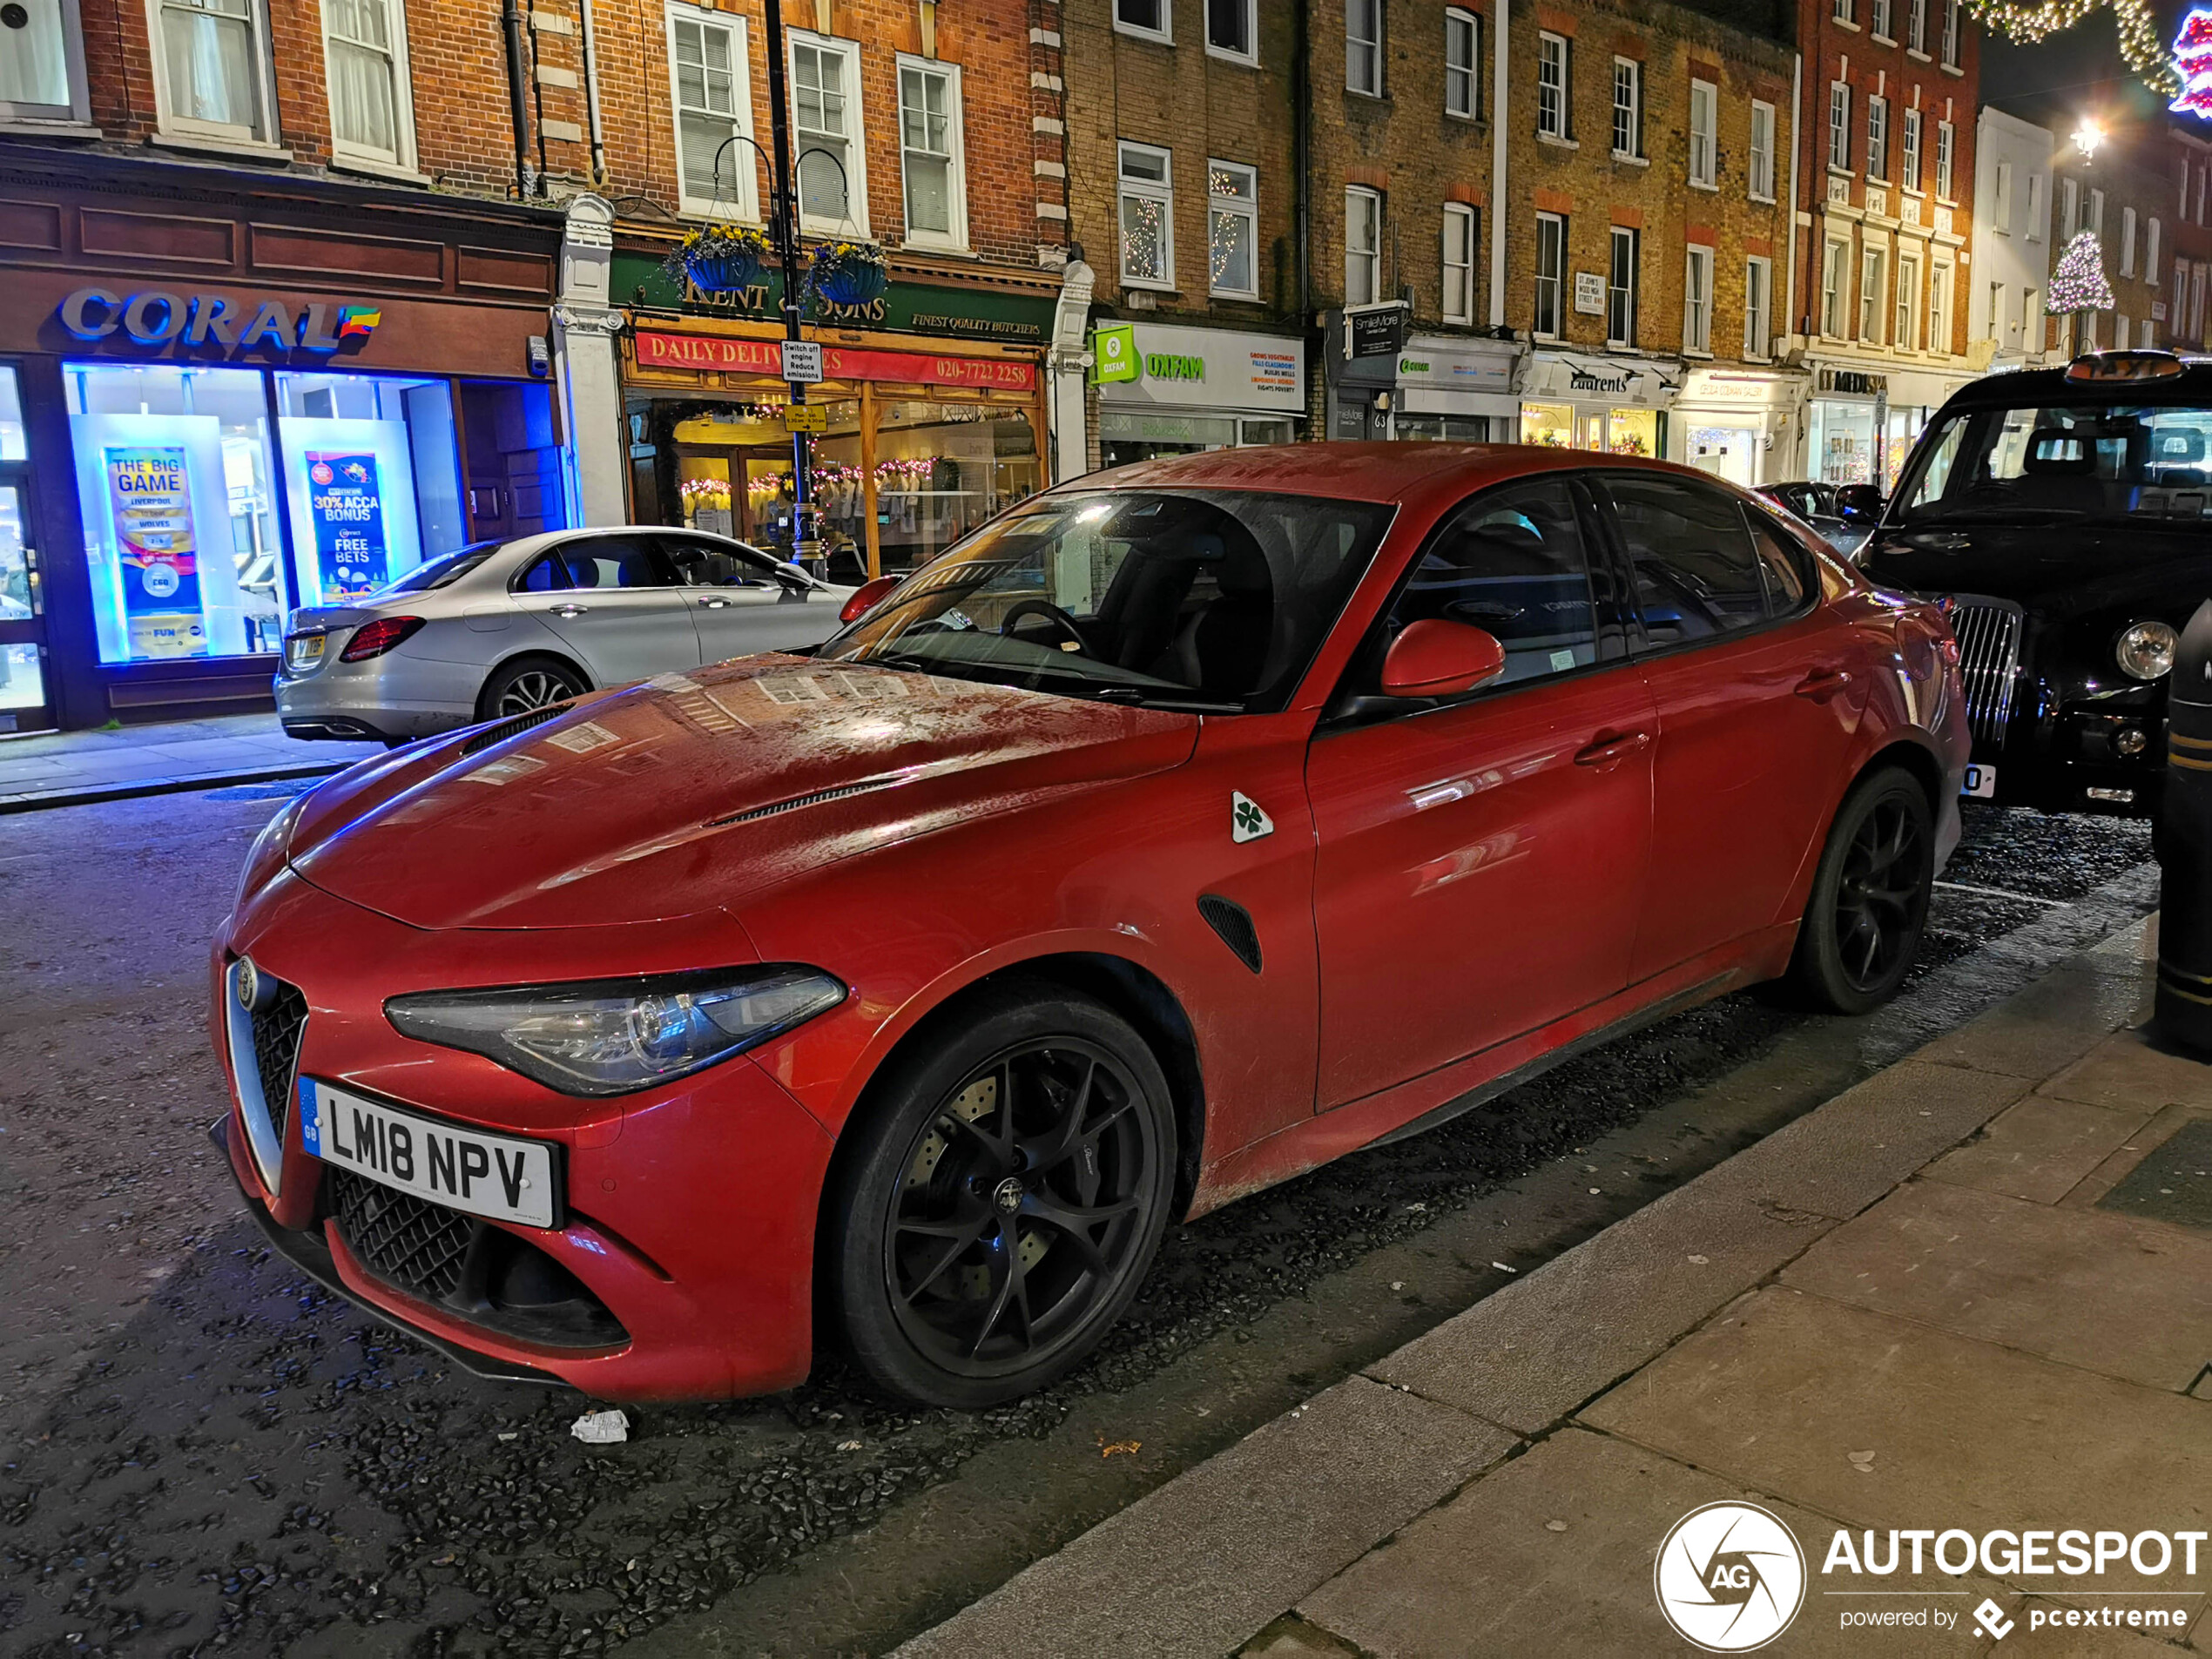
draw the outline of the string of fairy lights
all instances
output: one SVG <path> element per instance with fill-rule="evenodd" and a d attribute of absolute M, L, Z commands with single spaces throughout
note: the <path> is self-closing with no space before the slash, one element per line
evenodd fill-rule
<path fill-rule="evenodd" d="M 2141 0 L 1967 0 L 1970 11 L 1988 28 L 2019 44 L 2033 44 L 2079 24 L 2096 10 L 2109 3 L 2114 13 L 2121 53 L 2129 68 L 2152 90 L 2171 98 L 2181 87 L 2152 6 Z"/>

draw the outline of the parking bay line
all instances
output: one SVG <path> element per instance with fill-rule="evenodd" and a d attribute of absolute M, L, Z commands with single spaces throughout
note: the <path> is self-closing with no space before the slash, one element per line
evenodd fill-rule
<path fill-rule="evenodd" d="M 2071 907 L 2073 901 L 2062 900 L 1972 885 L 1939 880 L 1931 883 L 1935 889 L 1960 892 L 2061 908 Z"/>

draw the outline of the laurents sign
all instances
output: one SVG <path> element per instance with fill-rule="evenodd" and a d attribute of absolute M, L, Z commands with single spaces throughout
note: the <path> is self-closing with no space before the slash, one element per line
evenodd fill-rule
<path fill-rule="evenodd" d="M 173 346 L 243 355 L 260 351 L 287 356 L 295 352 L 327 355 L 366 343 L 381 321 L 381 309 L 372 304 L 308 301 L 295 314 L 286 300 L 272 297 L 237 300 L 219 293 L 145 290 L 124 295 L 99 287 L 84 287 L 66 295 L 56 312 L 61 325 L 72 337 L 85 342 L 117 340 L 147 347 Z"/>

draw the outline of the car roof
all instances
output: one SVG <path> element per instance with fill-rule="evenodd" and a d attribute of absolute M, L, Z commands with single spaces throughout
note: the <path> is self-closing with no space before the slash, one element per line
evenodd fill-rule
<path fill-rule="evenodd" d="M 2000 372 L 1974 381 L 1953 394 L 1944 407 L 1960 409 L 2015 407 L 2025 404 L 2114 403 L 2155 406 L 2162 404 L 2212 406 L 2212 357 L 2182 356 L 2182 374 L 2161 379 L 2094 381 L 2067 380 L 2067 367 Z"/>
<path fill-rule="evenodd" d="M 1711 475 L 1671 462 L 1600 452 L 1525 445 L 1386 442 L 1332 442 L 1223 449 L 1144 461 L 1079 476 L 1055 488 L 1054 494 L 1100 489 L 1214 489 L 1276 491 L 1285 494 L 1382 503 L 1403 503 L 1448 492 L 1455 496 L 1492 482 L 1550 471 L 1624 469 L 1653 469 L 1719 483 Z"/>

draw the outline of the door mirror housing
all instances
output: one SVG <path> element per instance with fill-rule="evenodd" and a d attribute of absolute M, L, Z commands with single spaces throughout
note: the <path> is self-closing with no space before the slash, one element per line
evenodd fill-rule
<path fill-rule="evenodd" d="M 1493 634 L 1470 624 L 1441 618 L 1428 618 L 1409 624 L 1390 645 L 1382 665 L 1380 690 L 1386 697 L 1421 698 L 1455 696 L 1501 677 L 1507 666 L 1504 647 Z"/>
<path fill-rule="evenodd" d="M 840 623 L 849 624 L 858 621 L 873 609 L 902 582 L 902 577 L 885 575 L 867 582 L 852 593 L 840 609 Z"/>

